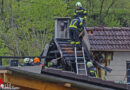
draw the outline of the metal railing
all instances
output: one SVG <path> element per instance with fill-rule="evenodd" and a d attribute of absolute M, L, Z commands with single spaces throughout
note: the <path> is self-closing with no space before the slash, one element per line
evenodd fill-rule
<path fill-rule="evenodd" d="M 11 66 L 9 67 L 14 66 L 24 65 L 24 60 L 25 58 L 29 58 L 34 60 L 35 57 L 37 57 L 41 60 L 42 59 L 50 59 L 55 57 L 45 56 L 40 57 L 42 56 L 0 56 L 0 64 L 1 68 L 3 66 L 5 66 L 3 67 L 8 66 L 6 67 Z"/>

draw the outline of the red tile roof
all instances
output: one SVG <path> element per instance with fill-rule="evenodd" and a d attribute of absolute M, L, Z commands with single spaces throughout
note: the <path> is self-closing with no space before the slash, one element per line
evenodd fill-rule
<path fill-rule="evenodd" d="M 118 28 L 120 27 L 87 27 L 86 29 L 87 31 L 91 31 L 93 33 L 88 35 L 91 48 L 91 50 L 106 51 L 130 51 L 130 28 L 126 27 Z"/>

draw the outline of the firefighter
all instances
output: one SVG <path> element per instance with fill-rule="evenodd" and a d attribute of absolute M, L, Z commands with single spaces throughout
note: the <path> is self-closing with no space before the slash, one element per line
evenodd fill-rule
<path fill-rule="evenodd" d="M 95 78 L 99 77 L 97 75 L 97 71 L 96 67 L 93 66 L 92 62 L 88 61 L 90 62 L 87 62 L 87 66 L 89 70 L 89 75 L 92 77 L 97 77 Z"/>
<path fill-rule="evenodd" d="M 40 65 L 41 63 L 39 58 L 37 57 L 35 57 L 33 62 L 35 66 L 36 65 Z"/>
<path fill-rule="evenodd" d="M 2 79 L 0 78 L 0 90 L 3 90 L 1 88 L 4 88 L 4 84 Z"/>
<path fill-rule="evenodd" d="M 75 18 L 79 17 L 83 19 L 83 27 L 87 26 L 86 25 L 86 21 L 85 21 L 87 17 L 87 11 L 86 10 L 82 8 L 82 4 L 79 2 L 77 2 L 76 5 L 76 10 L 74 12 L 74 18 Z"/>
<path fill-rule="evenodd" d="M 33 66 L 33 59 L 27 58 L 25 58 L 24 61 L 24 66 Z"/>
<path fill-rule="evenodd" d="M 83 27 L 83 22 L 82 24 L 83 20 L 82 18 L 77 18 L 72 20 L 70 26 L 69 27 L 69 31 L 70 39 L 73 40 L 69 43 L 72 44 L 73 48 L 75 46 L 79 46 L 80 45 L 80 41 L 78 35 L 79 35 L 78 31 L 79 32 L 78 30 Z"/>
<path fill-rule="evenodd" d="M 61 57 L 58 58 L 54 59 L 53 59 L 46 64 L 45 68 L 53 67 L 58 69 L 61 68 L 62 68 L 61 61 L 60 62 Z"/>

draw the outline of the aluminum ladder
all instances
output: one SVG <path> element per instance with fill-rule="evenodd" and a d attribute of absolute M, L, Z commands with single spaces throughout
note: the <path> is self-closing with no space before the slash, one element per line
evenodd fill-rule
<path fill-rule="evenodd" d="M 87 71 L 86 62 L 84 49 L 82 46 L 82 56 L 78 56 L 77 53 L 78 55 L 78 51 L 76 47 L 74 47 L 75 57 L 76 69 L 76 73 L 82 75 L 86 75 L 87 77 Z"/>

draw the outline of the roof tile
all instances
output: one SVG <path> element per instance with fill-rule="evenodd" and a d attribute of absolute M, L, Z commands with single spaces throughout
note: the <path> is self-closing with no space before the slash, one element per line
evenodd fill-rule
<path fill-rule="evenodd" d="M 109 50 L 113 50 L 115 49 L 122 50 L 127 49 L 125 50 L 130 50 L 130 28 L 126 27 L 118 28 L 120 27 L 88 27 L 86 28 L 87 32 L 89 30 L 93 31 L 93 35 L 88 35 L 92 51 L 93 50 L 107 50 L 105 51 Z"/>

